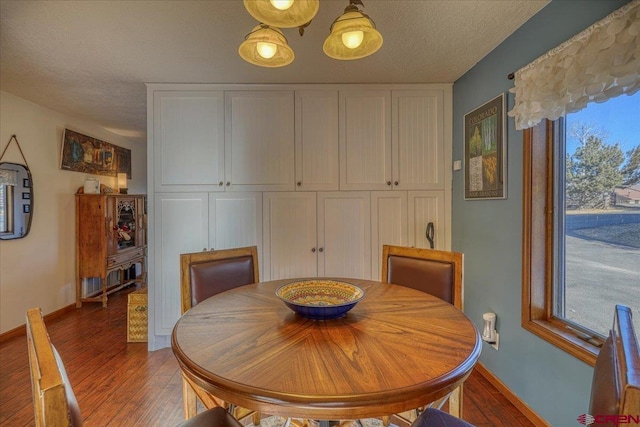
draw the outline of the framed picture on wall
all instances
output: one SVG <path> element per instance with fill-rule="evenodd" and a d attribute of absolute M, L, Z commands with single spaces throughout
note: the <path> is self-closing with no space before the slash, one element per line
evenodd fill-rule
<path fill-rule="evenodd" d="M 465 189 L 464 196 L 465 200 L 490 199 L 506 199 L 506 143 L 505 120 L 505 94 L 501 94 L 464 115 L 464 131 Z"/>
<path fill-rule="evenodd" d="M 23 187 L 28 188 L 32 187 L 31 186 L 30 180 L 28 178 L 24 178 L 23 181 Z"/>
<path fill-rule="evenodd" d="M 23 204 L 23 213 L 30 213 L 30 206 L 29 204 L 25 204 L 24 206 Z"/>
<path fill-rule="evenodd" d="M 22 194 L 22 198 L 23 200 L 27 200 L 30 199 L 30 193 L 28 192 L 23 192 Z"/>

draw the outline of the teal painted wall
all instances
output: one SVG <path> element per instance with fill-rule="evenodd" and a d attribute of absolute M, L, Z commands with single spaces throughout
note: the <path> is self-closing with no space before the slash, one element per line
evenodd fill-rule
<path fill-rule="evenodd" d="M 499 352 L 487 344 L 483 344 L 481 362 L 534 410 L 554 426 L 580 426 L 576 418 L 587 411 L 589 402 L 592 368 L 588 365 L 523 329 L 521 323 L 522 167 L 522 131 L 516 131 L 513 119 L 507 118 L 507 200 L 464 201 L 463 171 L 454 171 L 453 191 L 452 248 L 465 254 L 465 311 L 480 329 L 484 312 L 495 312 L 497 316 L 497 329 L 500 335 Z M 453 160 L 463 160 L 463 115 L 501 93 L 507 93 L 508 110 L 513 107 L 513 94 L 506 92 L 514 85 L 507 76 L 628 2 L 611 0 L 554 0 L 508 38 L 454 84 L 453 99 Z"/>

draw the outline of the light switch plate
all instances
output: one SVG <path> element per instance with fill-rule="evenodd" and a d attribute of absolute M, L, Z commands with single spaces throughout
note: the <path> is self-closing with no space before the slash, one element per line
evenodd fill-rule
<path fill-rule="evenodd" d="M 457 160 L 453 162 L 453 169 L 454 171 L 461 170 L 462 168 L 462 164 L 461 160 Z"/>

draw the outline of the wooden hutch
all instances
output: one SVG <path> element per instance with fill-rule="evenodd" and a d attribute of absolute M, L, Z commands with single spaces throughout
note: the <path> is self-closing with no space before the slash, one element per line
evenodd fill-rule
<path fill-rule="evenodd" d="M 83 302 L 102 302 L 103 307 L 107 306 L 108 294 L 114 292 L 134 283 L 139 283 L 142 287 L 146 286 L 146 228 L 145 195 L 111 194 L 76 194 L 76 201 L 76 306 L 80 308 Z M 98 294 L 83 295 L 83 280 L 88 278 L 99 278 L 101 290 Z M 109 284 L 108 277 L 115 271 L 120 271 L 120 279 L 115 283 Z M 141 265 L 141 275 L 128 274 L 137 263 Z"/>

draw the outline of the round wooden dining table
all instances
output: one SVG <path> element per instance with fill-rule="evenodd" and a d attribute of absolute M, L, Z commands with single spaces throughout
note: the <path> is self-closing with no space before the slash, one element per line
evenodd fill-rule
<path fill-rule="evenodd" d="M 275 296 L 275 291 L 280 285 L 304 279 L 286 279 L 243 286 L 216 295 L 196 305 L 182 316 L 172 331 L 172 348 L 185 376 L 208 393 L 233 404 L 267 414 L 319 420 L 341 420 L 380 417 L 421 407 L 446 395 L 464 382 L 477 362 L 481 349 L 480 337 L 477 329 L 464 313 L 445 301 L 408 287 L 366 280 L 331 278 L 356 284 L 365 291 L 365 297 L 342 318 L 318 321 L 300 317 Z"/>

